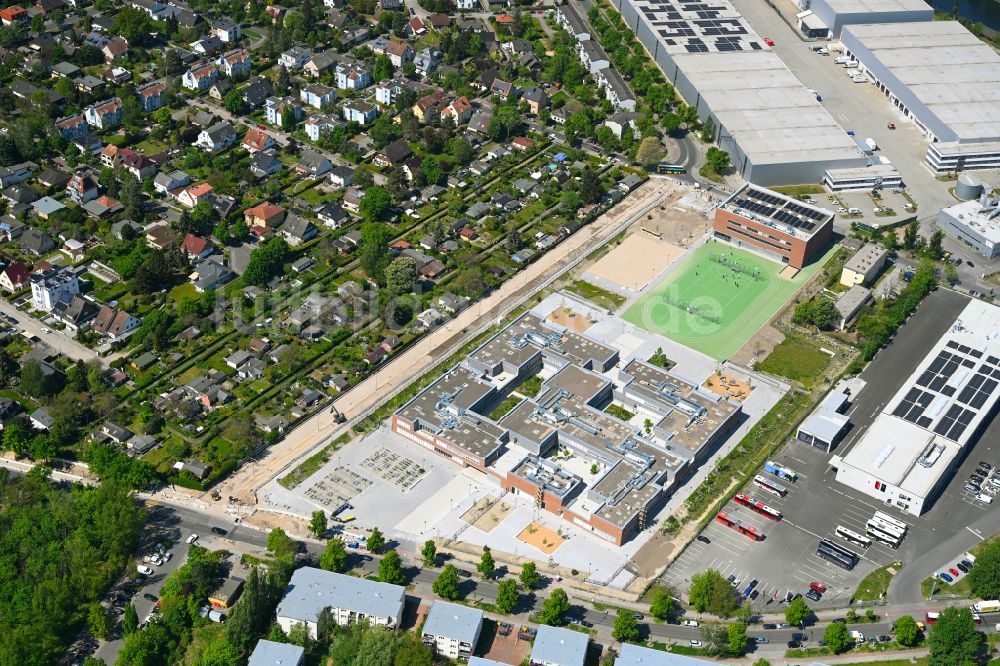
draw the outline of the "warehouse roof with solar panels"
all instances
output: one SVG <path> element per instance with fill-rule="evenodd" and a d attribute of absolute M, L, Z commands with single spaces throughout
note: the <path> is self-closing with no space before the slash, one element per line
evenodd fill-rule
<path fill-rule="evenodd" d="M 792 236 L 804 239 L 808 239 L 827 224 L 832 222 L 834 215 L 831 211 L 810 205 L 767 189 L 761 188 L 748 183 L 727 199 L 720 207 L 734 213 L 774 227 Z"/>

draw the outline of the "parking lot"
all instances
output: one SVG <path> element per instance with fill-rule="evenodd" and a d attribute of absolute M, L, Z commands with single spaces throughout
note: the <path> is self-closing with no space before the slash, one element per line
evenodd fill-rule
<path fill-rule="evenodd" d="M 1000 420 L 994 420 L 959 466 L 945 490 L 922 517 L 896 511 L 835 481 L 835 472 L 828 466 L 830 454 L 798 442 L 790 443 L 773 461 L 796 472 L 799 480 L 792 482 L 761 472 L 764 477 L 777 481 L 789 491 L 781 498 L 750 484 L 743 492 L 782 513 L 782 520 L 775 522 L 731 500 L 724 509 L 731 517 L 753 526 L 766 537 L 758 542 L 714 521 L 701 533 L 710 543 L 695 540 L 664 574 L 664 581 L 678 592 L 687 592 L 692 574 L 712 568 L 741 581 L 741 590 L 753 579 L 759 580 L 754 607 L 764 608 L 783 598 L 787 592 L 806 594 L 812 581 L 822 583 L 828 589 L 819 603 L 809 602 L 815 608 L 845 606 L 863 577 L 873 570 L 896 561 L 909 562 L 961 532 L 989 512 L 997 511 L 998 503 L 986 504 L 964 487 L 982 460 L 996 467 L 1000 462 Z M 867 383 L 848 411 L 853 427 L 836 451 L 847 452 L 968 302 L 967 298 L 953 292 L 941 290 L 931 294 L 896 336 L 894 343 L 878 355 L 861 376 Z M 838 525 L 864 536 L 866 523 L 879 510 L 907 524 L 906 535 L 896 550 L 876 541 L 866 549 L 835 536 Z M 827 539 L 860 555 L 856 568 L 848 572 L 816 556 L 818 540 Z M 949 553 L 943 564 L 959 556 L 961 551 Z"/>

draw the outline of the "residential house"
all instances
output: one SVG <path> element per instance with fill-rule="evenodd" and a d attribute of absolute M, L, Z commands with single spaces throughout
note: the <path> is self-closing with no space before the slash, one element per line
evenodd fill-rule
<path fill-rule="evenodd" d="M 231 77 L 241 77 L 249 75 L 252 67 L 252 63 L 250 55 L 247 49 L 241 47 L 227 52 L 218 58 L 216 63 L 226 76 Z"/>
<path fill-rule="evenodd" d="M 523 152 L 527 151 L 534 147 L 534 141 L 525 137 L 516 137 L 510 142 L 513 149 Z"/>
<path fill-rule="evenodd" d="M 122 103 L 120 98 L 115 97 L 85 108 L 84 115 L 89 125 L 100 129 L 107 129 L 118 125 L 121 121 L 123 113 Z"/>
<path fill-rule="evenodd" d="M 191 53 L 202 56 L 211 56 L 221 51 L 225 47 L 220 39 L 213 35 L 209 36 L 192 43 L 189 46 Z"/>
<path fill-rule="evenodd" d="M 391 106 L 395 103 L 396 98 L 404 89 L 403 83 L 398 79 L 388 79 L 377 84 L 375 90 L 375 96 L 376 102 L 384 107 Z"/>
<path fill-rule="evenodd" d="M 223 121 L 209 128 L 202 130 L 194 144 L 196 146 L 208 152 L 216 152 L 227 148 L 235 144 L 239 138 L 234 127 L 228 122 Z"/>
<path fill-rule="evenodd" d="M 36 271 L 29 276 L 32 292 L 32 307 L 50 313 L 57 302 L 69 300 L 80 293 L 79 284 L 77 274 L 74 270 L 61 267 L 55 267 L 40 271 Z"/>
<path fill-rule="evenodd" d="M 603 123 L 612 130 L 616 137 L 622 138 L 625 129 L 628 128 L 634 132 L 638 129 L 636 121 L 646 116 L 642 113 L 621 111 L 613 114 Z"/>
<path fill-rule="evenodd" d="M 423 77 L 429 76 L 437 67 L 443 59 L 443 54 L 439 50 L 429 47 L 425 47 L 415 56 L 414 61 L 416 72 Z"/>
<path fill-rule="evenodd" d="M 89 126 L 83 114 L 77 114 L 75 115 L 58 118 L 55 123 L 60 132 L 66 139 L 71 140 L 85 135 L 89 131 Z"/>
<path fill-rule="evenodd" d="M 346 188 L 352 184 L 354 175 L 354 169 L 345 165 L 333 167 L 330 173 L 330 180 L 332 185 L 339 188 Z"/>
<path fill-rule="evenodd" d="M 228 93 L 233 89 L 233 83 L 228 79 L 218 79 L 208 88 L 208 96 L 219 101 L 223 101 Z"/>
<path fill-rule="evenodd" d="M 532 666 L 584 666 L 587 659 L 589 647 L 589 635 L 564 628 L 554 627 L 547 625 L 539 625 L 531 651 L 529 659 Z M 646 663 L 647 659 L 639 659 L 634 663 Z M 683 657 L 684 661 L 701 661 Z"/>
<path fill-rule="evenodd" d="M 537 115 L 543 109 L 547 109 L 550 105 L 550 101 L 549 97 L 545 91 L 538 87 L 534 86 L 526 86 L 522 92 L 521 98 L 528 103 L 529 109 L 532 114 Z"/>
<path fill-rule="evenodd" d="M 421 639 L 423 644 L 430 647 L 434 653 L 448 659 L 468 660 L 472 655 L 481 633 L 484 615 L 482 610 L 471 608 L 458 604 L 435 600 L 432 605 L 421 630 Z"/>
<path fill-rule="evenodd" d="M 474 132 L 485 135 L 488 127 L 492 118 L 492 114 L 487 110 L 483 109 L 479 109 L 474 111 L 469 120 L 468 129 Z"/>
<path fill-rule="evenodd" d="M 426 33 L 427 30 L 422 20 L 418 17 L 414 17 L 409 20 L 407 27 L 408 31 L 413 37 L 418 37 Z"/>
<path fill-rule="evenodd" d="M 134 8 L 143 11 L 149 15 L 149 17 L 155 20 L 159 20 L 166 17 L 166 11 L 167 7 L 166 3 L 159 0 L 131 0 L 130 5 Z"/>
<path fill-rule="evenodd" d="M 101 195 L 95 199 L 86 203 L 82 206 L 83 210 L 89 215 L 99 219 L 111 216 L 119 212 L 124 208 L 121 202 L 105 195 Z"/>
<path fill-rule="evenodd" d="M 355 91 L 363 89 L 373 84 L 373 79 L 371 71 L 366 66 L 356 62 L 350 63 L 338 63 L 335 70 L 337 88 Z"/>
<path fill-rule="evenodd" d="M 343 116 L 346 121 L 351 122 L 351 121 L 366 125 L 374 121 L 378 115 L 378 108 L 371 104 L 362 100 L 354 100 L 343 106 Z"/>
<path fill-rule="evenodd" d="M 241 90 L 243 101 L 249 109 L 254 110 L 263 105 L 267 99 L 273 95 L 273 88 L 270 79 L 262 76 L 255 76 L 248 80 L 247 84 Z"/>
<path fill-rule="evenodd" d="M 240 25 L 227 18 L 223 18 L 213 23 L 211 27 L 211 34 L 224 43 L 232 43 L 238 41 L 242 35 Z"/>
<path fill-rule="evenodd" d="M 516 94 L 516 87 L 514 84 L 495 78 L 490 88 L 490 93 L 497 96 L 506 101 L 517 95 Z"/>
<path fill-rule="evenodd" d="M 146 232 L 146 236 L 147 244 L 154 249 L 165 250 L 176 244 L 179 239 L 179 235 L 166 224 L 160 224 L 149 228 Z"/>
<path fill-rule="evenodd" d="M 40 407 L 30 414 L 29 419 L 33 427 L 39 430 L 47 431 L 55 422 L 55 418 L 49 414 L 46 407 Z M 0 15 L 2 15 L 2 11 L 0 11 Z"/>
<path fill-rule="evenodd" d="M 332 169 L 332 165 L 329 159 L 322 154 L 312 150 L 304 149 L 301 154 L 301 158 L 296 166 L 296 172 L 307 177 L 316 178 L 324 175 Z"/>
<path fill-rule="evenodd" d="M 430 14 L 427 18 L 427 24 L 428 22 L 433 30 L 442 31 L 449 27 L 451 23 L 451 17 L 447 14 L 439 12 L 438 13 Z"/>
<path fill-rule="evenodd" d="M 392 42 L 385 48 L 385 52 L 394 68 L 401 68 L 404 64 L 414 61 L 415 51 L 410 45 L 403 42 Z"/>
<path fill-rule="evenodd" d="M 289 71 L 294 71 L 300 69 L 311 59 L 312 55 L 311 51 L 303 47 L 295 46 L 281 53 L 278 60 L 279 64 Z"/>
<path fill-rule="evenodd" d="M 318 230 L 311 222 L 296 214 L 291 213 L 286 218 L 280 229 L 281 236 L 293 247 L 309 241 L 316 237 Z"/>
<path fill-rule="evenodd" d="M 186 255 L 189 261 L 195 262 L 212 254 L 214 250 L 211 244 L 205 239 L 193 234 L 188 233 L 185 237 L 180 246 L 181 251 Z"/>
<path fill-rule="evenodd" d="M 194 459 L 183 462 L 178 461 L 173 467 L 181 472 L 186 472 L 190 474 L 199 481 L 206 479 L 211 469 L 211 466 L 203 462 Z"/>
<path fill-rule="evenodd" d="M 158 166 L 154 161 L 142 155 L 132 152 L 121 159 L 119 166 L 126 172 L 130 174 L 138 180 L 141 181 L 148 177 L 152 177 L 158 172 Z"/>
<path fill-rule="evenodd" d="M 376 166 L 383 167 L 399 166 L 413 155 L 412 149 L 404 139 L 398 139 L 388 144 L 375 154 L 372 161 Z"/>
<path fill-rule="evenodd" d="M 286 633 L 298 624 L 304 624 L 310 636 L 316 638 L 320 615 L 327 611 L 328 616 L 336 625 L 347 626 L 359 621 L 366 621 L 373 626 L 382 626 L 392 631 L 400 625 L 405 599 L 404 587 L 331 572 L 312 567 L 302 567 L 295 571 L 276 610 L 276 621 Z"/>
<path fill-rule="evenodd" d="M 425 123 L 431 122 L 440 115 L 441 110 L 446 106 L 444 99 L 444 93 L 438 90 L 423 97 L 416 102 L 412 109 L 414 114 L 418 120 Z"/>
<path fill-rule="evenodd" d="M 587 69 L 589 73 L 595 75 L 599 72 L 610 67 L 611 63 L 610 59 L 608 55 L 597 41 L 589 39 L 579 42 L 577 47 L 580 60 Z"/>
<path fill-rule="evenodd" d="M 450 292 L 446 292 L 439 297 L 437 304 L 448 313 L 453 315 L 467 307 L 470 301 L 469 297 L 459 296 Z"/>
<path fill-rule="evenodd" d="M 2 429 L 9 421 L 23 413 L 24 409 L 18 402 L 10 398 L 0 398 L 0 429 Z"/>
<path fill-rule="evenodd" d="M 314 83 L 303 87 L 300 91 L 300 97 L 301 101 L 315 108 L 321 109 L 325 108 L 334 102 L 336 98 L 336 91 L 332 88 L 318 83 Z"/>
<path fill-rule="evenodd" d="M 249 166 L 249 169 L 253 175 L 261 178 L 273 175 L 283 169 L 284 165 L 270 152 L 259 152 L 254 154 Z"/>
<path fill-rule="evenodd" d="M 293 98 L 289 97 L 280 98 L 276 97 L 271 97 L 266 100 L 265 105 L 266 118 L 269 124 L 277 126 L 281 125 L 286 109 L 289 109 L 296 123 L 302 118 L 303 114 L 302 108 L 298 101 Z"/>
<path fill-rule="evenodd" d="M 163 83 L 158 81 L 154 81 L 136 87 L 136 92 L 141 106 L 145 112 L 152 112 L 162 107 L 165 102 L 164 94 L 167 86 Z"/>
<path fill-rule="evenodd" d="M 14 5 L 0 10 L 0 22 L 4 26 L 11 26 L 17 23 L 28 23 L 31 19 L 29 13 L 22 7 Z"/>
<path fill-rule="evenodd" d="M 325 134 L 331 132 L 334 128 L 343 124 L 340 120 L 325 114 L 318 114 L 309 117 L 304 124 L 306 134 L 312 141 L 317 142 Z"/>
<path fill-rule="evenodd" d="M 472 105 L 465 96 L 460 96 L 454 100 L 444 109 L 443 114 L 451 117 L 457 125 L 463 124 L 469 121 L 472 115 L 473 109 Z"/>
<path fill-rule="evenodd" d="M 130 69 L 118 66 L 113 66 L 104 71 L 103 77 L 109 84 L 116 85 L 124 85 L 132 81 L 132 73 Z"/>
<path fill-rule="evenodd" d="M 199 91 L 205 91 L 218 79 L 218 72 L 213 64 L 208 61 L 203 61 L 193 66 L 182 75 L 182 86 L 190 90 Z"/>
<path fill-rule="evenodd" d="M 591 39 L 591 35 L 589 27 L 575 7 L 567 4 L 556 8 L 556 17 L 558 24 L 566 30 L 576 41 L 582 41 Z"/>
<path fill-rule="evenodd" d="M 402 0 L 378 0 L 379 9 L 382 11 L 389 11 L 401 9 L 403 6 Z"/>
<path fill-rule="evenodd" d="M 635 111 L 637 102 L 633 93 L 625 81 L 613 66 L 599 72 L 598 79 L 599 85 L 604 88 L 606 97 L 616 109 L 628 111 Z"/>
<path fill-rule="evenodd" d="M 98 196 L 99 192 L 97 180 L 89 170 L 79 170 L 73 176 L 68 183 L 66 189 L 66 193 L 70 200 L 79 205 L 94 199 Z"/>
<path fill-rule="evenodd" d="M 110 63 L 123 56 L 128 52 L 128 43 L 120 37 L 112 37 L 101 49 L 102 55 L 104 56 L 105 62 Z"/>
<path fill-rule="evenodd" d="M 337 65 L 338 72 L 341 66 L 337 64 L 339 58 L 337 51 L 333 49 L 328 50 L 314 55 L 303 65 L 303 73 L 313 78 L 318 78 Z M 338 75 L 338 88 L 346 88 L 346 85 L 340 85 Z"/>
<path fill-rule="evenodd" d="M 327 226 L 335 229 L 349 223 L 351 218 L 339 202 L 330 202 L 315 211 L 318 219 Z M 2 279 L 0 279 L 0 284 L 2 284 Z"/>
<path fill-rule="evenodd" d="M 241 146 L 249 152 L 254 153 L 270 149 L 275 145 L 275 141 L 269 134 L 255 127 L 251 127 L 244 136 L 241 142 Z"/>
<path fill-rule="evenodd" d="M 35 214 L 42 219 L 48 219 L 60 211 L 64 210 L 68 207 L 57 200 L 49 196 L 45 196 L 33 203 L 32 206 Z"/>
<path fill-rule="evenodd" d="M 91 326 L 91 330 L 114 341 L 124 339 L 137 329 L 141 324 L 141 319 L 135 317 L 123 310 L 106 305 L 102 305 Z"/>
<path fill-rule="evenodd" d="M 461 11 L 478 11 L 482 10 L 482 6 L 479 0 L 457 0 L 456 5 L 457 9 Z"/>
<path fill-rule="evenodd" d="M 254 229 L 272 231 L 284 220 L 286 213 L 285 209 L 270 202 L 265 201 L 260 204 L 244 211 L 245 220 L 248 227 L 253 231 Z"/>
<path fill-rule="evenodd" d="M 76 78 L 80 76 L 81 72 L 80 68 L 73 64 L 65 61 L 57 63 L 51 67 L 51 75 L 53 79 L 64 78 Z"/>
<path fill-rule="evenodd" d="M 195 263 L 192 272 L 189 277 L 197 292 L 202 293 L 217 289 L 235 278 L 236 274 L 224 263 L 224 259 L 218 255 L 214 255 Z"/>
<path fill-rule="evenodd" d="M 12 293 L 18 291 L 29 285 L 29 272 L 26 265 L 22 262 L 14 261 L 0 272 L 0 288 Z"/>
<path fill-rule="evenodd" d="M 87 74 L 76 81 L 76 85 L 77 89 L 90 95 L 95 95 L 105 87 L 105 82 L 101 79 Z"/>
<path fill-rule="evenodd" d="M 365 191 L 360 188 L 352 187 L 345 191 L 342 201 L 342 205 L 346 209 L 356 213 L 360 211 L 360 203 Z"/>
<path fill-rule="evenodd" d="M 193 208 L 203 201 L 210 202 L 213 195 L 213 187 L 207 183 L 202 183 L 185 187 L 177 194 L 177 199 L 180 204 L 188 208 Z"/>

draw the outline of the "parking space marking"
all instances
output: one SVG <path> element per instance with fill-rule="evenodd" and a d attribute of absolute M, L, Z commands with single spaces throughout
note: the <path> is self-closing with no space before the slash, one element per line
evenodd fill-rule
<path fill-rule="evenodd" d="M 983 535 L 978 531 L 966 525 L 966 529 L 972 533 L 981 541 L 985 540 L 984 539 Z"/>

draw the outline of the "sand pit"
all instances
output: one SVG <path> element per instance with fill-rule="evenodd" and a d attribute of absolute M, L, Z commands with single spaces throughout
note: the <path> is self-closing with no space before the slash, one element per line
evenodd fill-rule
<path fill-rule="evenodd" d="M 550 321 L 578 333 L 582 333 L 592 326 L 593 322 L 585 315 L 575 312 L 568 308 L 560 307 L 552 312 L 547 318 Z"/>
<path fill-rule="evenodd" d="M 662 241 L 645 232 L 637 231 L 628 236 L 623 242 L 600 259 L 588 269 L 589 273 L 632 291 L 639 291 L 657 276 L 673 261 L 683 253 L 684 249 L 670 243 Z"/>
<path fill-rule="evenodd" d="M 724 373 L 716 372 L 707 379 L 703 385 L 704 388 L 718 395 L 722 395 L 731 400 L 738 402 L 742 402 L 748 398 L 752 390 L 748 383 L 740 379 Z"/>
<path fill-rule="evenodd" d="M 791 280 L 795 278 L 798 274 L 800 269 L 790 266 L 786 266 L 779 274 L 780 277 Z"/>
<path fill-rule="evenodd" d="M 513 510 L 513 506 L 493 496 L 487 496 L 471 507 L 461 516 L 461 520 L 482 531 L 488 533 L 498 526 Z"/>
<path fill-rule="evenodd" d="M 532 522 L 517 535 L 518 539 L 538 549 L 548 555 L 553 553 L 566 541 L 565 537 L 537 522 Z"/>

